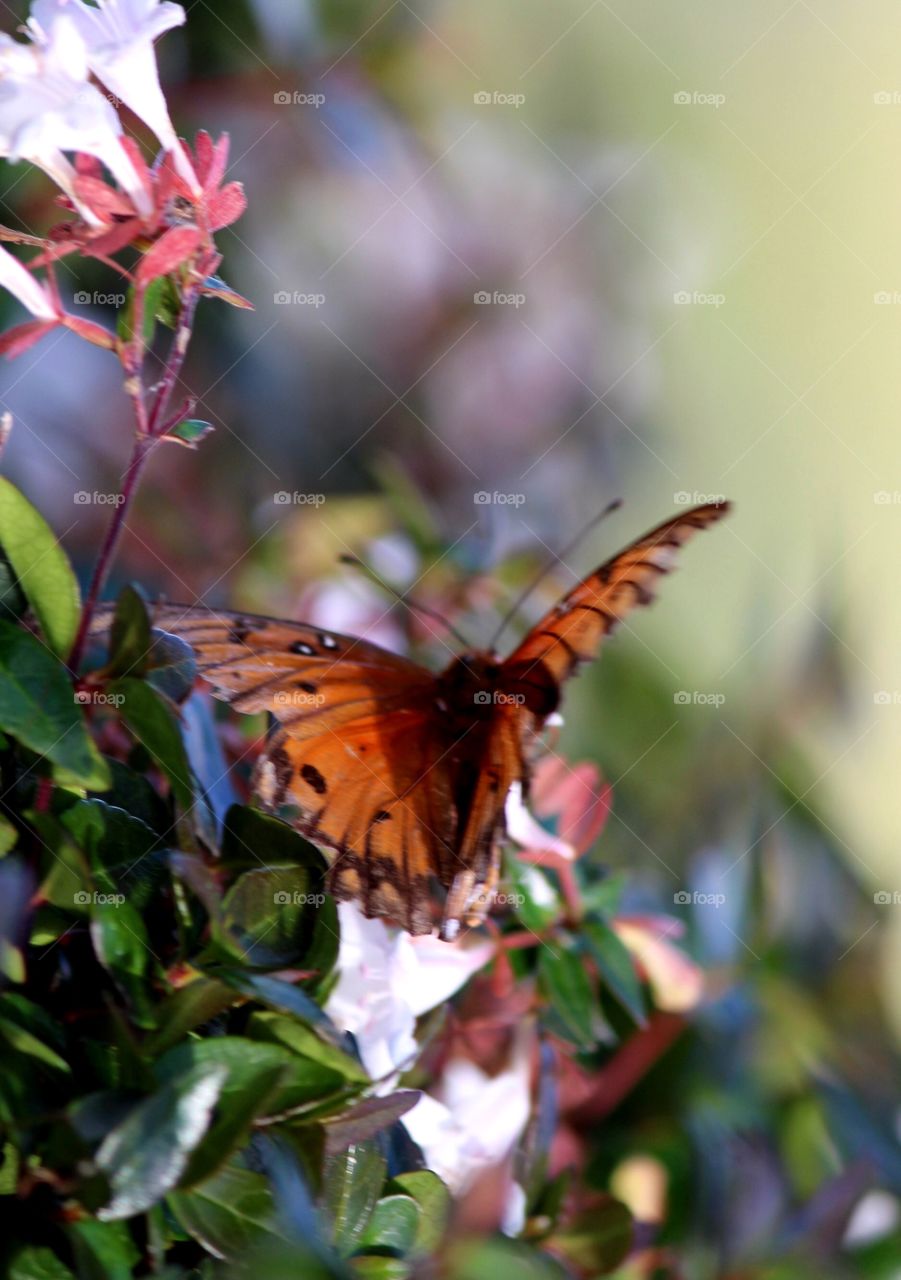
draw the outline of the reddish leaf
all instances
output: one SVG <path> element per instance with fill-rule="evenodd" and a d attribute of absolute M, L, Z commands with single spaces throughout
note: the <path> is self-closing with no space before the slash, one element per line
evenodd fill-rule
<path fill-rule="evenodd" d="M 101 162 L 97 157 L 78 151 L 75 155 L 74 166 L 78 174 L 84 176 L 90 176 L 100 179 L 103 175 L 103 168 Z"/>
<path fill-rule="evenodd" d="M 39 341 L 44 335 L 57 327 L 59 321 L 39 321 L 35 320 L 15 326 L 0 336 L 0 355 L 4 355 L 10 360 L 25 352 Z"/>
<path fill-rule="evenodd" d="M 229 184 L 210 198 L 208 205 L 208 216 L 210 229 L 214 231 L 229 225 L 238 219 L 246 209 L 247 202 L 242 183 L 234 182 Z"/>
<path fill-rule="evenodd" d="M 91 209 L 97 216 L 107 223 L 111 222 L 114 216 L 126 217 L 133 216 L 134 211 L 131 202 L 122 194 L 100 179 L 87 175 L 82 175 L 75 178 L 73 185 L 76 194 L 81 202 Z"/>
<path fill-rule="evenodd" d="M 209 194 L 217 190 L 224 176 L 227 165 L 230 145 L 230 140 L 228 134 L 222 134 L 216 143 L 210 146 L 205 156 L 204 175 L 200 180 L 205 192 Z M 210 141 L 208 137 L 204 145 L 205 151 Z"/>
<path fill-rule="evenodd" d="M 110 257 L 119 252 L 142 234 L 143 230 L 140 222 L 136 217 L 125 222 L 116 224 L 111 230 L 87 242 L 82 251 L 86 256 L 101 257 Z"/>
<path fill-rule="evenodd" d="M 142 153 L 134 139 L 123 135 L 120 140 L 145 191 L 152 202 L 153 198 L 153 183 L 151 175 Z"/>
<path fill-rule="evenodd" d="M 168 275 L 193 255 L 201 242 L 202 234 L 198 228 L 190 226 L 171 228 L 158 240 L 144 256 L 136 272 L 136 279 L 139 284 L 146 284 L 158 277 Z"/>
<path fill-rule="evenodd" d="M 111 349 L 115 348 L 115 338 L 102 326 L 89 320 L 66 314 L 62 321 L 65 326 L 79 336 L 102 348 Z"/>

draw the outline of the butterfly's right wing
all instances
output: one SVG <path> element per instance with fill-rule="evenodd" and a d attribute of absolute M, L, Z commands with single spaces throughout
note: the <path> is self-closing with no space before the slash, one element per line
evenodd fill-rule
<path fill-rule="evenodd" d="M 270 711 L 280 724 L 280 731 L 268 744 L 257 766 L 255 785 L 263 805 L 273 811 L 285 810 L 298 830 L 333 852 L 328 885 L 339 898 L 358 900 L 367 915 L 393 919 L 415 934 L 432 928 L 430 882 L 433 877 L 446 887 L 453 881 L 456 826 L 451 748 L 436 701 L 435 677 L 424 668 L 368 642 L 298 623 L 176 605 L 155 606 L 152 624 L 184 639 L 195 652 L 199 673 L 217 696 L 243 712 Z M 100 612 L 92 629 L 99 632 L 110 627 L 111 609 Z"/>

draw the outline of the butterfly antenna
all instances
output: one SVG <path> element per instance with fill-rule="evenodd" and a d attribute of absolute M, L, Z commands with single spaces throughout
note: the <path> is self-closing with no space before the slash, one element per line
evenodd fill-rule
<path fill-rule="evenodd" d="M 339 557 L 340 562 L 360 569 L 376 585 L 409 610 L 428 616 L 442 624 L 466 650 L 472 647 L 462 633 L 438 611 L 402 593 L 380 577 L 375 571 L 356 556 L 348 554 L 344 554 Z"/>
<path fill-rule="evenodd" d="M 504 631 L 532 593 L 553 568 L 556 563 L 562 561 L 573 552 L 582 540 L 608 516 L 618 509 L 622 504 L 622 499 L 616 499 L 611 502 L 582 527 L 566 546 L 558 553 L 552 553 L 538 572 L 516 598 L 502 619 L 490 642 L 489 648 L 493 650 Z"/>

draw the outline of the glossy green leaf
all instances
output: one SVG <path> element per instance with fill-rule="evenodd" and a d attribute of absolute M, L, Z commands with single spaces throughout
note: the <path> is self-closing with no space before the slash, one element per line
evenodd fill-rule
<path fill-rule="evenodd" d="M 214 979 L 200 976 L 174 992 L 156 1007 L 156 1029 L 146 1043 L 147 1052 L 153 1056 L 158 1056 L 183 1039 L 186 1034 L 234 1005 L 239 998 L 233 990 Z"/>
<path fill-rule="evenodd" d="M 402 1194 L 393 1194 L 379 1200 L 360 1239 L 360 1248 L 365 1251 L 378 1250 L 401 1256 L 408 1254 L 412 1249 L 418 1233 L 421 1211 L 417 1202 L 410 1197 Z"/>
<path fill-rule="evenodd" d="M 206 421 L 195 419 L 185 419 L 172 428 L 167 434 L 167 438 L 177 442 L 188 448 L 196 449 L 203 439 L 212 433 L 215 429 L 212 424 Z"/>
<path fill-rule="evenodd" d="M 324 1201 L 331 1223 L 335 1246 L 342 1255 L 347 1256 L 355 1250 L 369 1222 L 382 1191 L 387 1163 L 373 1142 L 365 1142 L 350 1147 L 330 1157 L 326 1163 L 324 1182 Z"/>
<path fill-rule="evenodd" d="M 77 581 L 70 564 L 55 535 L 46 522 L 19 490 L 6 477 L 0 477 L 0 545 L 15 573 L 21 588 L 37 618 L 46 643 L 59 658 L 66 658 L 73 644 L 79 620 L 80 598 Z"/>
<path fill-rule="evenodd" d="M 169 779 L 178 804 L 182 810 L 189 810 L 193 802 L 193 786 L 186 753 L 177 723 L 165 700 L 153 689 L 143 681 L 129 677 L 114 682 L 110 687 L 112 693 L 122 696 L 121 716 L 137 739 L 143 744 Z"/>
<path fill-rule="evenodd" d="M 597 999 L 580 955 L 555 938 L 553 942 L 539 949 L 538 967 L 539 983 L 549 1002 L 550 1025 L 579 1049 L 590 1049 L 609 1036 L 609 1032 L 597 1006 Z"/>
<path fill-rule="evenodd" d="M 179 1223 L 189 1236 L 197 1240 L 216 1256 L 229 1259 L 240 1259 L 255 1249 L 278 1243 L 289 1244 L 281 1228 L 269 1186 L 265 1177 L 231 1165 L 189 1191 L 171 1193 L 167 1198 L 167 1203 Z"/>
<path fill-rule="evenodd" d="M 138 676 L 142 674 L 146 666 L 151 643 L 151 627 L 146 605 L 142 597 L 133 587 L 127 586 L 121 592 L 116 603 L 109 639 L 109 658 L 106 669 L 113 677 Z"/>
<path fill-rule="evenodd" d="M 206 1132 L 227 1073 L 223 1067 L 204 1062 L 164 1085 L 153 1095 L 137 1105 L 127 1118 L 108 1134 L 96 1154 L 97 1165 L 106 1172 L 112 1192 L 109 1202 L 98 1211 L 98 1218 L 106 1221 L 130 1217 L 149 1208 L 176 1185 L 186 1169 L 189 1157 Z"/>
<path fill-rule="evenodd" d="M 100 789 L 109 782 L 108 772 L 88 734 L 69 679 L 64 669 L 37 639 L 11 623 L 0 621 L 0 728 L 27 747 L 65 771 L 66 776 L 85 788 Z"/>
<path fill-rule="evenodd" d="M 415 1170 L 395 1176 L 388 1185 L 388 1191 L 402 1193 L 414 1199 L 420 1210 L 417 1232 L 413 1244 L 413 1252 L 422 1256 L 437 1251 L 444 1237 L 450 1217 L 453 1202 L 448 1188 L 438 1175 L 430 1170 Z"/>
<path fill-rule="evenodd" d="M 251 1038 L 281 1045 L 302 1057 L 310 1058 L 354 1083 L 369 1084 L 369 1076 L 364 1067 L 347 1052 L 323 1040 L 301 1021 L 272 1012 L 255 1012 L 248 1025 L 247 1034 Z"/>
<path fill-rule="evenodd" d="M 282 967 L 301 962 L 311 939 L 317 911 L 326 901 L 321 881 L 313 878 L 306 866 L 262 866 L 248 871 L 238 877 L 223 901 L 223 923 L 232 945 L 244 963 L 256 967 Z"/>
<path fill-rule="evenodd" d="M 73 1273 L 49 1247 L 32 1245 L 18 1249 L 9 1261 L 8 1280 L 74 1280 Z"/>
<path fill-rule="evenodd" d="M 134 1269 L 140 1261 L 141 1255 L 132 1238 L 126 1222 L 117 1221 L 103 1222 L 88 1217 L 68 1225 L 67 1234 L 72 1246 L 79 1280 L 132 1280 Z"/>
<path fill-rule="evenodd" d="M 645 1025 L 646 1016 L 642 989 L 631 954 L 611 927 L 603 921 L 586 921 L 582 928 L 582 934 L 603 981 L 611 993 L 639 1025 Z"/>

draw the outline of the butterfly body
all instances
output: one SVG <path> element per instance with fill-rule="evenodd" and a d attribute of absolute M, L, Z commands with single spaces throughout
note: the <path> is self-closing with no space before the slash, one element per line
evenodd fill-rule
<path fill-rule="evenodd" d="M 256 767 L 254 786 L 263 808 L 283 816 L 330 855 L 329 888 L 339 898 L 357 900 L 367 915 L 388 918 L 414 933 L 430 932 L 435 922 L 435 883 L 446 891 L 440 926 L 441 937 L 452 938 L 462 922 L 475 923 L 487 912 L 497 877 L 506 799 L 515 783 L 527 794 L 530 754 L 545 722 L 560 704 L 563 683 L 584 662 L 594 658 L 602 640 L 633 607 L 650 602 L 656 580 L 670 569 L 674 551 L 695 532 L 721 518 L 729 504 L 713 503 L 682 513 L 651 531 L 580 582 L 528 632 L 508 658 L 485 649 L 458 655 L 438 674 L 369 642 L 304 624 L 178 605 L 154 606 L 153 625 L 182 637 L 195 649 L 199 672 L 215 694 L 242 712 L 269 711 L 278 725 Z M 107 629 L 113 611 L 105 609 L 95 617 L 94 630 Z"/>

